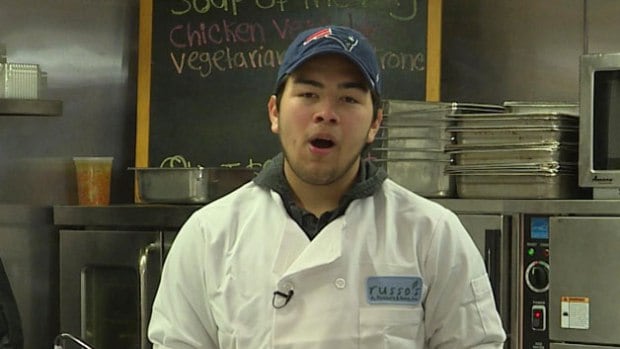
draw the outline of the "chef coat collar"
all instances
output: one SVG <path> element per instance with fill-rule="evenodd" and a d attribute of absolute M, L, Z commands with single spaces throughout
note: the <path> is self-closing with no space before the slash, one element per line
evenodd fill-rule
<path fill-rule="evenodd" d="M 367 197 L 373 195 L 380 187 L 383 182 L 387 177 L 386 172 L 370 161 L 363 160 L 360 164 L 360 168 L 357 179 L 353 186 L 344 194 L 340 201 L 339 205 L 335 210 L 326 212 L 318 217 L 298 206 L 295 201 L 293 192 L 285 177 L 283 168 L 284 162 L 284 157 L 282 153 L 279 153 L 266 165 L 254 180 L 257 185 L 273 190 L 281 196 L 288 214 L 293 218 L 311 240 L 329 223 L 343 214 L 348 206 L 353 200 Z"/>

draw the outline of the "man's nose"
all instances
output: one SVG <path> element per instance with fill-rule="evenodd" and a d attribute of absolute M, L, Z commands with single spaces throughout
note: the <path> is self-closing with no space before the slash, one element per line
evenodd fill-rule
<path fill-rule="evenodd" d="M 337 102 L 335 101 L 326 100 L 319 104 L 319 109 L 315 112 L 314 117 L 314 122 L 321 122 L 338 123 L 339 119 L 337 108 Z"/>

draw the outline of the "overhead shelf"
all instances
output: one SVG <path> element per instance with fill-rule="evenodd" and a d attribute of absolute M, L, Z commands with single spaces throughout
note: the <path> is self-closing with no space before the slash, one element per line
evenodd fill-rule
<path fill-rule="evenodd" d="M 60 116 L 62 113 L 62 101 L 58 100 L 27 99 L 26 99 L 0 98 L 0 116 Z"/>

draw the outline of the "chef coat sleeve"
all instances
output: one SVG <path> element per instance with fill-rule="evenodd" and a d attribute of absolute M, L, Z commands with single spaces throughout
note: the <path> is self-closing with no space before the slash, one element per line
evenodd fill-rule
<path fill-rule="evenodd" d="M 424 264 L 425 274 L 429 276 L 429 288 L 425 304 L 425 324 L 430 348 L 502 348 L 506 337 L 500 317 L 497 311 L 491 286 L 481 254 L 454 213 L 446 211 L 435 228 L 429 250 Z"/>
<path fill-rule="evenodd" d="M 165 262 L 159 287 L 154 303 L 148 331 L 148 335 L 155 348 L 186 349 L 205 349 L 218 348 L 217 341 L 216 326 L 207 304 L 207 291 L 204 268 L 205 264 L 205 239 L 199 221 L 194 214 L 184 225 L 175 239 Z"/>

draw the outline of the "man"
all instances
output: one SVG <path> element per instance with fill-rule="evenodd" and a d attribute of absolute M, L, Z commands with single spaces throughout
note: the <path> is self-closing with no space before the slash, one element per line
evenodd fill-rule
<path fill-rule="evenodd" d="M 268 101 L 271 130 L 280 137 L 282 152 L 254 180 L 229 195 L 206 206 L 195 213 L 180 231 L 167 258 L 150 324 L 149 335 L 156 348 L 235 348 L 250 349 L 273 348 L 500 348 L 505 338 L 483 262 L 468 234 L 452 212 L 397 185 L 370 162 L 361 160 L 362 149 L 373 141 L 381 123 L 379 66 L 372 47 L 361 34 L 348 28 L 332 26 L 313 29 L 301 33 L 288 48 L 278 73 L 276 92 Z"/>

